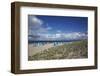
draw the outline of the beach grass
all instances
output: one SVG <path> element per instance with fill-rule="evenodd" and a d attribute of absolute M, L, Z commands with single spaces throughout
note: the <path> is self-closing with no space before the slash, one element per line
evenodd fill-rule
<path fill-rule="evenodd" d="M 59 46 L 52 47 L 48 49 L 41 51 L 33 55 L 28 57 L 28 60 L 46 60 L 61 59 L 75 59 L 84 58 L 88 58 L 88 47 L 87 43 L 88 45 L 87 40 L 79 40 L 81 41 L 76 41 L 69 43 L 64 44 Z"/>

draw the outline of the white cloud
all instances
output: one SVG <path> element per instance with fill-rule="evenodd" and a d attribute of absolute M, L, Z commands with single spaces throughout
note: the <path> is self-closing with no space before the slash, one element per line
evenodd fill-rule
<path fill-rule="evenodd" d="M 73 33 L 62 34 L 62 37 L 68 39 L 86 39 L 87 38 L 87 34 L 79 32 L 71 32 Z"/>
<path fill-rule="evenodd" d="M 29 29 L 28 34 L 31 35 L 37 35 L 38 33 L 42 33 L 47 32 L 47 29 L 43 27 L 43 25 L 44 21 L 35 16 L 29 16 L 29 23 L 30 23 L 28 27 L 28 31 Z M 50 28 L 49 27 L 49 29 L 50 29 Z"/>
<path fill-rule="evenodd" d="M 43 23 L 44 22 L 35 16 L 31 16 L 33 17 L 31 19 L 34 26 L 36 25 L 39 26 L 37 25 L 42 25 Z"/>
<path fill-rule="evenodd" d="M 45 33 L 48 33 L 52 28 L 48 26 L 48 25 L 47 23 L 47 27 L 42 26 L 44 25 L 44 21 L 35 16 L 30 16 L 29 19 L 30 25 L 28 27 L 28 35 L 32 35 L 38 38 L 35 38 L 36 39 L 38 40 L 39 39 L 50 39 L 55 38 L 55 37 L 51 35 L 51 36 L 47 34 L 43 34 Z M 29 40 L 32 40 L 32 38 L 35 39 L 32 37 L 29 37 Z"/>
<path fill-rule="evenodd" d="M 72 40 L 83 39 L 87 39 L 87 34 L 78 32 L 74 32 L 72 33 L 60 33 L 52 34 L 48 33 L 44 34 L 39 34 L 39 37 L 41 37 L 37 39 L 42 40 Z"/>

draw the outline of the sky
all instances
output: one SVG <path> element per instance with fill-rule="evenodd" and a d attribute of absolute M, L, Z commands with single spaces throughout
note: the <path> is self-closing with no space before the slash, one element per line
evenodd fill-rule
<path fill-rule="evenodd" d="M 87 35 L 88 27 L 87 29 L 88 25 L 88 18 L 86 17 L 79 17 L 63 16 L 52 16 L 36 15 L 28 15 L 28 40 L 74 40 L 83 39 L 87 39 Z"/>

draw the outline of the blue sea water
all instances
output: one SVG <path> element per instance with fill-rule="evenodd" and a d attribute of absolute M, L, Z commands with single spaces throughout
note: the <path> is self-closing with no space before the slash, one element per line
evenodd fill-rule
<path fill-rule="evenodd" d="M 80 41 L 78 40 L 62 40 L 64 41 L 61 40 L 59 41 L 28 41 L 28 44 L 34 44 L 34 46 L 41 46 L 47 44 L 51 44 L 51 43 L 55 46 L 57 46 L 62 44 L 71 43 L 69 42 Z"/>

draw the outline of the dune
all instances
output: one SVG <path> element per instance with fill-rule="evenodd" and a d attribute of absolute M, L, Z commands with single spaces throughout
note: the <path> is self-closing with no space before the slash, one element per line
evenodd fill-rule
<path fill-rule="evenodd" d="M 29 45 L 29 55 L 28 60 L 44 60 L 59 59 L 71 59 L 84 58 L 88 58 L 88 50 L 87 46 L 88 48 L 87 43 L 88 43 L 87 40 L 80 40 L 82 41 L 77 41 L 70 43 L 57 46 L 55 46 L 52 44 L 47 44 L 43 46 L 33 47 L 35 46 Z"/>

